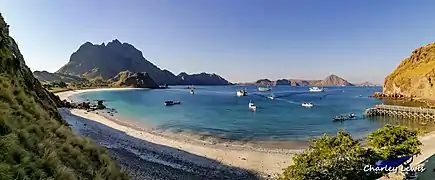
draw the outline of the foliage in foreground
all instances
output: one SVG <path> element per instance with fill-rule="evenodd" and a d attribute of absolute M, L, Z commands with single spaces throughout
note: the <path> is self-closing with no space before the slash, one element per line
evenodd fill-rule
<path fill-rule="evenodd" d="M 336 136 L 330 137 L 326 135 L 314 141 L 313 145 L 309 146 L 304 152 L 293 157 L 294 164 L 285 169 L 281 177 L 282 180 L 303 180 L 307 179 L 332 180 L 350 179 L 359 180 L 369 180 L 376 179 L 384 175 L 387 172 L 364 172 L 364 166 L 369 165 L 374 165 L 377 161 L 389 158 L 419 153 L 421 143 L 418 139 L 416 131 L 414 131 L 402 126 L 392 126 L 388 125 L 370 134 L 367 140 L 367 146 L 362 146 L 358 140 L 353 139 L 350 135 L 343 131 L 339 131 Z"/>
<path fill-rule="evenodd" d="M 53 95 L 44 90 L 37 80 L 33 77 L 31 72 L 25 64 L 23 58 L 16 45 L 13 39 L 9 37 L 7 26 L 0 14 L 0 135 L 0 180 L 29 179 L 60 179 L 65 180 L 88 179 L 129 179 L 117 166 L 106 153 L 105 150 L 89 140 L 74 135 L 70 129 L 62 119 L 56 110 L 56 100 Z"/>

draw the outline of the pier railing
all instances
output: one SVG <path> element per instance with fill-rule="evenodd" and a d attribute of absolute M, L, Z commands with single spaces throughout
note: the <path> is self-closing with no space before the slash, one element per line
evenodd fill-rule
<path fill-rule="evenodd" d="M 400 117 L 416 118 L 431 119 L 435 119 L 435 109 L 416 107 L 399 106 L 395 105 L 386 105 L 382 104 L 380 105 L 376 105 L 372 108 L 369 108 L 365 110 L 364 115 L 367 116 L 390 116 L 397 117 L 402 116 Z"/>

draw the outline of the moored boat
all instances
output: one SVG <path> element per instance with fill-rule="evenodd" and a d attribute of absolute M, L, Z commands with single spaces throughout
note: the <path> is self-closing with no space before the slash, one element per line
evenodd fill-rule
<path fill-rule="evenodd" d="M 313 104 L 310 102 L 305 102 L 301 104 L 303 105 L 301 106 L 306 107 L 313 107 Z"/>
<path fill-rule="evenodd" d="M 271 91 L 271 89 L 268 85 L 267 87 L 258 87 L 258 91 L 263 92 Z"/>
<path fill-rule="evenodd" d="M 272 92 L 268 97 L 269 99 L 274 100 L 275 98 L 274 94 Z"/>
<path fill-rule="evenodd" d="M 236 94 L 238 97 L 243 96 L 247 96 L 247 91 L 245 90 L 238 90 Z"/>
<path fill-rule="evenodd" d="M 164 102 L 166 106 L 170 106 L 178 104 L 181 104 L 181 102 L 177 101 L 166 101 Z"/>
<path fill-rule="evenodd" d="M 309 88 L 309 91 L 312 92 L 322 92 L 325 90 L 322 88 L 316 87 L 313 87 Z"/>
<path fill-rule="evenodd" d="M 190 89 L 190 94 L 195 94 L 194 89 Z"/>
<path fill-rule="evenodd" d="M 250 102 L 248 106 L 250 110 L 255 111 L 256 111 L 256 107 L 257 108 L 255 104 L 251 102 Z"/>

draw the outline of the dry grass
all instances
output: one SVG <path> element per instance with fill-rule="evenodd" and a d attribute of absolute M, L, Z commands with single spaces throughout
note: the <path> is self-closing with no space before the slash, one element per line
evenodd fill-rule
<path fill-rule="evenodd" d="M 0 13 L 0 136 L 0 180 L 14 180 L 18 179 L 23 180 L 59 179 L 64 180 L 93 179 L 97 179 L 120 180 L 128 178 L 117 166 L 107 154 L 103 148 L 98 146 L 90 140 L 79 137 L 74 134 L 60 116 L 56 109 L 56 105 L 59 101 L 55 96 L 44 89 L 41 85 L 33 76 L 30 70 L 24 63 L 23 59 L 14 40 L 9 37 L 7 27 Z"/>

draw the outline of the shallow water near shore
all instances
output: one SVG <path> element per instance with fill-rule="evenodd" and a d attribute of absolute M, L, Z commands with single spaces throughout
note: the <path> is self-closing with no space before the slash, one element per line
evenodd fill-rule
<path fill-rule="evenodd" d="M 270 94 L 257 92 L 256 87 L 252 86 L 197 86 L 193 96 L 184 86 L 176 86 L 169 89 L 149 90 L 96 91 L 76 94 L 71 97 L 74 101 L 93 100 L 106 100 L 105 104 L 110 108 L 115 108 L 118 112 L 114 117 L 118 119 L 127 119 L 157 132 L 172 132 L 195 137 L 195 139 L 217 143 L 228 141 L 247 143 L 256 142 L 251 145 L 266 145 L 272 147 L 276 147 L 306 145 L 306 140 L 326 134 L 333 134 L 342 129 L 357 137 L 364 137 L 369 133 L 386 124 L 399 124 L 428 131 L 434 130 L 434 124 L 421 125 L 419 121 L 387 118 L 363 119 L 362 114 L 365 109 L 384 102 L 378 99 L 368 98 L 374 92 L 383 90 L 379 87 L 328 87 L 325 92 L 309 92 L 307 87 L 298 87 L 280 86 L 274 87 L 273 92 L 276 98 L 272 100 L 265 97 Z M 353 113 L 358 117 L 356 119 L 343 122 L 333 122 L 331 118 L 337 115 Z M 247 88 L 249 95 L 244 97 L 236 97 L 235 92 L 239 89 Z M 167 107 L 162 103 L 167 100 L 181 101 L 181 105 Z M 249 111 L 248 106 L 249 101 L 255 102 L 258 108 L 256 112 Z M 300 103 L 309 101 L 314 104 L 314 108 L 303 108 Z"/>

